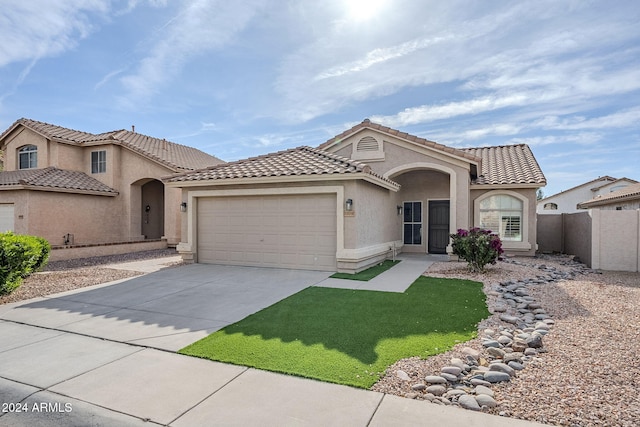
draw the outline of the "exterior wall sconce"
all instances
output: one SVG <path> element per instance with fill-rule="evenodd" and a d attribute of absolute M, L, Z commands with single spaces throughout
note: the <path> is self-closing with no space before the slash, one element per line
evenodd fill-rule
<path fill-rule="evenodd" d="M 399 205 L 397 205 L 397 215 L 402 215 L 403 211 L 403 207 Z"/>
<path fill-rule="evenodd" d="M 353 200 L 349 198 L 350 199 L 346 199 L 345 204 L 345 210 L 349 212 L 353 210 Z"/>
<path fill-rule="evenodd" d="M 183 212 L 187 212 L 187 202 L 182 202 L 180 205 L 180 211 Z"/>

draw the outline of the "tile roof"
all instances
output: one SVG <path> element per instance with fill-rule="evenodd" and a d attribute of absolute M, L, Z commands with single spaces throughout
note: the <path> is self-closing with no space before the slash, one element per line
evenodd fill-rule
<path fill-rule="evenodd" d="M 0 136 L 0 142 L 20 124 L 39 133 L 49 139 L 54 139 L 77 145 L 103 144 L 116 144 L 121 145 L 143 156 L 156 161 L 176 171 L 201 169 L 215 164 L 224 163 L 220 159 L 194 148 L 171 142 L 164 139 L 156 138 L 125 130 L 118 130 L 99 134 L 95 134 L 66 128 L 59 126 L 24 118 L 20 118 Z"/>
<path fill-rule="evenodd" d="M 441 151 L 476 162 L 481 160 L 473 154 L 468 152 L 443 145 L 420 137 L 372 122 L 369 119 L 365 119 L 360 123 L 323 143 L 317 148 L 325 150 L 334 144 L 348 137 L 354 133 L 362 129 L 370 129 L 385 133 L 398 138 L 406 140 Z"/>
<path fill-rule="evenodd" d="M 632 184 L 622 189 L 604 195 L 600 195 L 588 201 L 584 202 L 578 204 L 578 208 L 584 209 L 589 207 L 613 203 L 621 201 L 639 199 L 640 197 L 640 182 L 635 184 Z"/>
<path fill-rule="evenodd" d="M 546 185 L 546 179 L 535 158 L 529 147 L 525 144 L 519 144 L 515 145 L 497 146 L 474 148 L 467 148 L 462 150 L 475 156 L 481 157 L 481 171 L 479 171 L 479 175 L 472 183 L 476 185 L 519 185 L 532 184 L 542 186 Z"/>
<path fill-rule="evenodd" d="M 183 173 L 166 179 L 167 182 L 174 182 L 229 179 L 236 178 L 279 177 L 288 176 L 331 175 L 339 175 L 361 173 L 368 174 L 393 185 L 397 187 L 396 183 L 373 173 L 368 165 L 318 149 L 305 146 L 223 164 L 216 165 L 199 171 Z"/>
<path fill-rule="evenodd" d="M 578 185 L 546 197 L 538 201 L 539 203 L 545 200 L 574 190 L 584 186 L 590 185 L 603 180 L 608 181 L 602 185 L 591 188 L 591 191 L 595 191 L 602 186 L 607 185 L 616 180 L 615 178 L 608 176 L 603 176 L 592 180 Z"/>
<path fill-rule="evenodd" d="M 64 170 L 53 167 L 48 167 L 43 169 L 32 169 L 12 171 L 0 172 L 0 191 L 5 187 L 10 187 L 19 186 L 30 189 L 39 189 L 55 191 L 58 190 L 74 190 L 80 192 L 85 192 L 104 193 L 104 195 L 117 195 L 118 192 L 97 180 L 81 172 Z"/>

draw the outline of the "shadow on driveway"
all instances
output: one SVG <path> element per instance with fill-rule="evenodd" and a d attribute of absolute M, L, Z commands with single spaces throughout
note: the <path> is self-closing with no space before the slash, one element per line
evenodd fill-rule
<path fill-rule="evenodd" d="M 325 272 L 198 264 L 194 264 L 159 271 L 110 285 L 80 290 L 20 305 L 4 312 L 0 319 L 13 321 L 124 342 L 175 351 L 223 327 L 254 313 L 327 278 L 330 273 Z"/>

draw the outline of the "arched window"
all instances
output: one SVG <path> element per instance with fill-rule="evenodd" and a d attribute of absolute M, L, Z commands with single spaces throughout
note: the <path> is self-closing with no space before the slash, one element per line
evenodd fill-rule
<path fill-rule="evenodd" d="M 18 150 L 19 165 L 19 169 L 32 169 L 37 168 L 37 147 L 34 145 L 28 145 L 23 147 Z"/>
<path fill-rule="evenodd" d="M 544 210 L 556 210 L 558 209 L 558 205 L 555 203 L 551 203 L 551 202 L 549 203 L 545 203 L 544 206 Z"/>
<path fill-rule="evenodd" d="M 517 198 L 506 194 L 496 194 L 488 197 L 480 201 L 479 210 L 479 226 L 499 234 L 500 238 L 505 241 L 523 241 L 523 202 Z"/>

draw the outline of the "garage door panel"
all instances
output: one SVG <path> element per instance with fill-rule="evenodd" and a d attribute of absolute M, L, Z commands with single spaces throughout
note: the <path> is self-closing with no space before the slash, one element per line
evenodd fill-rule
<path fill-rule="evenodd" d="M 14 204 L 0 204 L 0 233 L 8 231 L 14 231 Z"/>
<path fill-rule="evenodd" d="M 323 270 L 336 270 L 336 194 L 318 194 L 312 195 L 262 196 L 236 197 L 214 197 L 198 199 L 198 261 L 206 263 L 225 263 L 237 265 L 245 265 Z"/>

